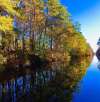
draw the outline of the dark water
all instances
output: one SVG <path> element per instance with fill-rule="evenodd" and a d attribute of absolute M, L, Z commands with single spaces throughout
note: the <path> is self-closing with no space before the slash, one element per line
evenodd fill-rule
<path fill-rule="evenodd" d="M 6 81 L 3 77 L 2 80 L 0 83 L 0 102 L 100 102 L 100 66 L 98 60 L 94 57 L 93 61 L 89 60 L 89 58 L 82 58 L 71 62 L 69 66 L 61 65 L 61 64 L 57 66 L 57 63 L 56 66 L 54 68 L 50 69 L 43 70 L 39 70 L 35 72 L 29 71 L 26 72 L 28 73 L 18 76 L 9 78 L 10 76 L 5 75 L 8 77 Z"/>

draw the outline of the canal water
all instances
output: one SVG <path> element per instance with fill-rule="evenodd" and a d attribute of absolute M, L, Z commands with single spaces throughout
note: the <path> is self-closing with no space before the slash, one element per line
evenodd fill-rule
<path fill-rule="evenodd" d="M 82 79 L 79 83 L 78 86 L 79 87 L 77 90 L 77 87 L 73 95 L 73 101 L 71 102 L 100 102 L 100 62 L 96 59 L 98 58 L 94 57 L 92 62 L 88 68 L 85 75 L 84 75 Z"/>
<path fill-rule="evenodd" d="M 15 76 L 10 78 L 7 78 L 7 80 L 3 78 L 2 79 L 0 83 L 0 102 L 100 102 L 100 63 L 95 56 L 92 61 L 87 58 L 77 59 L 76 60 L 71 62 L 70 65 L 66 66 L 62 65 L 59 65 L 59 68 L 48 69 L 44 70 L 39 70 L 35 72 L 30 71 L 26 71 L 26 73 L 22 75 Z M 6 76 L 9 77 L 11 76 Z"/>

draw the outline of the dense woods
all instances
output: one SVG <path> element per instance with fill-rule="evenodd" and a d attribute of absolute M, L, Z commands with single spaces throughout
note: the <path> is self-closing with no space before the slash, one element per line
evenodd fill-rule
<path fill-rule="evenodd" d="M 73 92 L 76 90 L 77 84 L 82 78 L 91 62 L 92 58 L 93 52 L 90 46 L 82 34 L 80 30 L 80 25 L 78 22 L 74 23 L 71 19 L 71 16 L 66 7 L 61 4 L 59 0 L 0 0 L 0 102 L 57 102 L 70 102 L 73 96 Z"/>
<path fill-rule="evenodd" d="M 72 58 L 75 56 L 80 56 L 78 57 L 85 56 L 90 56 L 92 53 L 91 47 L 87 44 L 86 40 L 81 33 L 79 23 L 75 24 L 71 21 L 71 17 L 68 11 L 67 12 L 67 8 L 62 5 L 59 0 L 0 0 L 0 68 L 4 68 L 5 66 L 9 67 L 24 67 L 24 65 L 34 65 L 33 63 L 37 64 L 36 63 L 38 62 L 41 66 L 40 62 L 43 63 L 41 62 L 49 63 L 57 61 L 62 63 L 66 63 L 67 64 L 70 60 Z M 39 61 L 32 61 L 36 59 Z"/>

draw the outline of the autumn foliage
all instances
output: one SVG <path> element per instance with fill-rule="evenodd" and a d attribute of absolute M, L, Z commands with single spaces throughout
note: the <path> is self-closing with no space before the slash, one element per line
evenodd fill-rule
<path fill-rule="evenodd" d="M 28 55 L 35 54 L 33 55 L 37 55 L 41 58 L 44 58 L 49 60 L 50 61 L 57 61 L 66 62 L 70 61 L 71 57 L 74 56 L 80 56 L 91 55 L 92 50 L 89 49 L 91 49 L 90 47 L 87 43 L 81 32 L 79 30 L 80 26 L 79 28 L 78 24 L 73 24 L 73 23 L 70 18 L 72 18 L 71 17 L 66 7 L 62 5 L 59 1 L 60 0 L 45 0 L 47 1 L 41 0 L 0 0 L 0 56 L 2 56 L 1 60 L 5 59 L 2 63 L 2 64 L 6 64 L 9 59 L 13 61 L 16 66 L 17 62 L 15 61 L 20 60 L 18 56 L 22 56 L 23 64 L 25 64 L 29 60 Z"/>

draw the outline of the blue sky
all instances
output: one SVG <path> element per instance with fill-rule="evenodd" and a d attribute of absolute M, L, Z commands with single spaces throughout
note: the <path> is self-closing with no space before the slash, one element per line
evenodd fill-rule
<path fill-rule="evenodd" d="M 97 48 L 96 42 L 97 44 L 98 39 L 100 36 L 100 0 L 60 0 L 62 4 L 66 6 L 68 10 L 71 14 L 72 17 L 74 21 L 78 21 L 81 25 L 81 31 L 87 40 L 87 42 L 89 42 L 95 52 Z"/>

